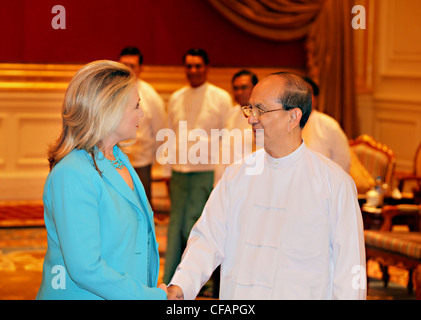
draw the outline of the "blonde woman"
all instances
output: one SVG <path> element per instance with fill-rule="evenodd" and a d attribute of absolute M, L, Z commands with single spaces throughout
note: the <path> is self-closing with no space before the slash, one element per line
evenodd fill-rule
<path fill-rule="evenodd" d="M 162 284 L 156 288 L 159 269 L 159 257 L 155 235 L 153 215 L 142 185 L 128 159 L 119 146 L 120 142 L 135 138 L 142 112 L 134 73 L 124 65 L 110 61 L 97 61 L 84 66 L 71 80 L 65 96 L 62 113 L 63 128 L 60 136 L 49 151 L 50 172 L 45 183 L 43 196 L 45 221 L 48 234 L 48 246 L 43 267 L 43 276 L 37 299 L 166 299 L 166 286 Z"/>

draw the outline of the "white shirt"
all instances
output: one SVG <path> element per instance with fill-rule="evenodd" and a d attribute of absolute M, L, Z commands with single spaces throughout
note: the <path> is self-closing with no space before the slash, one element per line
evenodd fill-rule
<path fill-rule="evenodd" d="M 139 79 L 138 82 L 138 87 L 140 99 L 140 107 L 144 114 L 144 115 L 140 120 L 139 129 L 137 132 L 137 138 L 135 143 L 125 148 L 131 162 L 134 168 L 153 164 L 156 159 L 156 152 L 158 145 L 156 139 L 156 135 L 159 130 L 165 127 L 166 122 L 166 118 L 164 102 L 162 98 L 154 89 L 151 85 L 146 82 Z"/>
<path fill-rule="evenodd" d="M 233 163 L 241 163 L 242 159 L 248 156 L 253 152 L 260 148 L 256 146 L 252 128 L 247 119 L 244 115 L 240 105 L 237 104 L 229 110 L 225 127 L 228 131 L 227 136 L 222 139 L 222 151 L 219 164 L 215 170 L 215 186 L 224 172 L 227 166 Z"/>
<path fill-rule="evenodd" d="M 236 128 L 243 130 L 251 129 L 252 127 L 248 122 L 247 118 L 244 115 L 240 105 L 238 104 L 237 104 L 229 110 L 226 123 L 226 128 L 231 129 L 229 130 Z"/>
<path fill-rule="evenodd" d="M 211 195 L 200 218 L 192 230 L 181 262 L 171 282 L 183 289 L 185 299 L 194 299 L 215 268 L 221 263 L 220 299 L 366 299 L 365 252 L 362 220 L 355 185 L 350 177 L 335 163 L 310 151 L 303 143 L 296 151 L 284 158 L 274 159 L 262 149 L 252 155 L 256 161 L 256 174 L 252 174 L 249 163 L 230 166 Z"/>
<path fill-rule="evenodd" d="M 345 171 L 349 173 L 351 160 L 350 155 L 348 138 L 336 120 L 328 115 L 317 111 L 318 110 L 313 110 L 303 130 L 303 138 L 307 146 L 311 149 L 327 157 L 340 165 Z"/>
<path fill-rule="evenodd" d="M 219 160 L 220 138 L 219 133 L 224 126 L 228 112 L 232 106 L 232 99 L 228 92 L 207 82 L 197 88 L 186 86 L 178 90 L 171 95 L 168 105 L 168 118 L 169 128 L 173 130 L 176 136 L 176 142 L 170 146 L 173 152 L 177 155 L 175 163 L 173 163 L 172 169 L 179 172 L 213 171 Z M 215 150 L 211 150 L 212 143 L 214 143 Z M 198 163 L 194 163 L 196 159 Z M 212 128 L 214 131 L 212 135 Z"/>

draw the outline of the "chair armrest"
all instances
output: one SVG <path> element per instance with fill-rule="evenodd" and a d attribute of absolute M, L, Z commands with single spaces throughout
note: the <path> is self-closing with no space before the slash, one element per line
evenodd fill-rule
<path fill-rule="evenodd" d="M 421 177 L 420 175 L 410 174 L 397 174 L 399 175 L 395 175 L 395 177 L 398 182 L 398 188 L 401 192 L 403 189 L 404 183 L 407 181 L 416 181 L 419 183 L 421 183 Z"/>
<path fill-rule="evenodd" d="M 384 220 L 382 225 L 380 229 L 382 231 L 391 231 L 392 229 L 393 223 L 392 219 L 397 216 L 410 215 L 417 217 L 420 215 L 421 209 L 421 205 L 392 205 L 394 206 L 387 205 L 382 208 L 382 215 Z"/>
<path fill-rule="evenodd" d="M 398 210 L 397 206 L 384 206 L 382 209 L 383 223 L 380 229 L 380 231 L 390 231 L 392 228 L 392 221 L 393 217 L 399 214 L 399 210 Z"/>

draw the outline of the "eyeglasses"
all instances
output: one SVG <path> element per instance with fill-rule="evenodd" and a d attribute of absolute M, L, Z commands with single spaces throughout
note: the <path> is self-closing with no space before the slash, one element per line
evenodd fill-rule
<path fill-rule="evenodd" d="M 244 106 L 242 108 L 243 113 L 246 118 L 250 117 L 252 114 L 258 119 L 260 119 L 263 114 L 276 111 L 289 111 L 286 109 L 282 109 L 284 108 L 279 109 L 269 110 L 262 110 L 260 107 Z"/>

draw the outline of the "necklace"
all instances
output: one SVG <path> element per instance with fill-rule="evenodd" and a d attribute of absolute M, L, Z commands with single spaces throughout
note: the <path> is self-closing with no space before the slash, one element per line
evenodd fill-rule
<path fill-rule="evenodd" d="M 115 160 L 111 160 L 107 159 L 115 168 L 121 169 L 125 166 L 124 165 L 120 159 L 117 154 L 117 150 L 116 148 L 113 152 L 113 154 L 115 158 Z"/>

